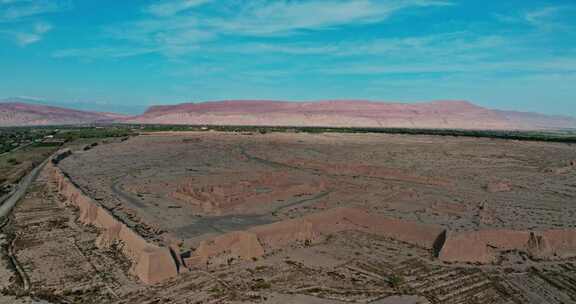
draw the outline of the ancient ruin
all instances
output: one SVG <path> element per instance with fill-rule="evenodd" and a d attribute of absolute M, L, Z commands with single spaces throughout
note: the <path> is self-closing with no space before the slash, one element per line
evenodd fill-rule
<path fill-rule="evenodd" d="M 536 259 L 549 260 L 554 260 L 571 258 L 576 256 L 576 229 L 571 229 L 559 230 L 555 229 L 540 231 L 519 231 L 499 229 L 492 229 L 469 232 L 457 233 L 449 233 L 445 242 L 439 252 L 439 258 L 444 261 L 453 262 L 488 263 L 494 263 L 498 262 L 499 255 L 503 252 L 513 250 L 526 252 Z"/>
<path fill-rule="evenodd" d="M 73 294 L 67 272 L 83 273 L 84 294 L 95 291 L 99 300 L 112 303 L 124 297 L 129 301 L 143 301 L 149 295 L 176 303 L 192 293 L 200 299 L 217 301 L 233 294 L 245 301 L 265 303 L 264 296 L 281 302 L 286 293 L 335 300 L 367 302 L 400 294 L 414 295 L 431 303 L 461 303 L 472 296 L 480 301 L 498 303 L 539 303 L 527 286 L 551 286 L 541 280 L 569 287 L 569 280 L 557 275 L 560 268 L 576 275 L 572 262 L 576 255 L 576 211 L 572 209 L 576 171 L 565 169 L 575 151 L 572 145 L 436 137 L 363 134 L 254 134 L 194 132 L 144 134 L 132 139 L 98 144 L 87 150 L 80 146 L 59 152 L 44 168 L 36 190 L 14 212 L 23 232 L 15 243 L 16 256 L 39 271 L 29 279 L 38 286 L 45 276 L 52 293 L 66 298 Z M 53 274 L 39 259 L 59 263 L 48 255 L 59 241 L 74 261 Z M 39 242 L 43 234 L 56 236 L 55 242 Z M 575 295 L 570 292 L 557 298 L 565 301 Z M 32 252 L 47 252 L 36 257 Z"/>
<path fill-rule="evenodd" d="M 177 274 L 176 264 L 168 248 L 158 246 L 149 242 L 144 239 L 124 223 L 117 219 L 108 211 L 88 197 L 67 178 L 56 166 L 49 164 L 45 170 L 49 171 L 51 180 L 57 188 L 58 192 L 65 199 L 65 203 L 70 204 L 77 208 L 79 212 L 79 221 L 87 225 L 92 225 L 102 230 L 101 234 L 97 240 L 97 247 L 104 247 L 111 246 L 118 242 L 122 251 L 133 263 L 132 270 L 137 277 L 145 283 L 152 284 L 160 282 Z"/>

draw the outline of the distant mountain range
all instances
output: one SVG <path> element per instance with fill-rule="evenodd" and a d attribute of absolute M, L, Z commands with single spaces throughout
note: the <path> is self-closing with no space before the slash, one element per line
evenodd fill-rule
<path fill-rule="evenodd" d="M 311 102 L 292 102 L 265 100 L 233 100 L 158 106 L 150 107 L 143 115 L 129 116 L 118 114 L 74 110 L 65 108 L 42 105 L 20 98 L 0 100 L 0 126 L 62 125 L 67 124 L 113 123 L 172 124 L 222 125 L 300 126 L 407 128 L 485 129 L 501 130 L 506 129 L 553 129 L 576 128 L 576 118 L 529 113 L 493 110 L 478 106 L 466 101 L 435 101 L 423 103 L 399 103 L 375 102 L 360 100 L 334 100 Z"/>
<path fill-rule="evenodd" d="M 25 100 L 21 98 L 9 98 L 11 99 L 0 100 L 0 126 L 32 126 L 55 125 L 71 125 L 102 122 L 113 122 L 119 119 L 125 118 L 125 116 L 119 114 L 84 111 L 52 106 L 30 103 L 35 101 L 29 100 Z"/>

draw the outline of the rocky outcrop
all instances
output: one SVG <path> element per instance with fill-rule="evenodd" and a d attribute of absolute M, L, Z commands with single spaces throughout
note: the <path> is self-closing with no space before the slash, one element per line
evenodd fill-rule
<path fill-rule="evenodd" d="M 486 230 L 456 233 L 448 233 L 447 238 L 439 253 L 439 259 L 448 262 L 459 262 L 480 263 L 484 264 L 497 262 L 501 252 L 513 250 L 526 252 L 536 259 L 553 260 L 576 257 L 576 230 L 568 230 L 556 229 L 532 232 L 528 231 L 520 231 L 500 229 L 494 229 L 492 230 Z"/>
<path fill-rule="evenodd" d="M 79 211 L 79 215 L 78 219 L 82 224 L 91 225 L 101 230 L 101 233 L 96 241 L 96 245 L 101 248 L 112 246 L 114 244 L 118 244 L 122 251 L 132 262 L 132 271 L 143 283 L 150 284 L 158 283 L 177 275 L 177 268 L 176 263 L 168 248 L 158 246 L 147 241 L 124 223 L 115 217 L 109 212 L 86 195 L 67 178 L 58 167 L 51 163 L 46 166 L 52 182 L 55 184 L 59 193 L 66 201 L 66 203 L 75 206 Z"/>

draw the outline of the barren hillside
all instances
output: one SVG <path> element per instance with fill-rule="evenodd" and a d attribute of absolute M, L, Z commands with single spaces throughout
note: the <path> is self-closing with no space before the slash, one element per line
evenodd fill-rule
<path fill-rule="evenodd" d="M 80 124 L 98 122 L 112 121 L 124 116 L 117 114 L 81 111 L 57 107 L 18 102 L 14 100 L 9 99 L 0 101 L 0 126 L 20 126 L 51 125 Z"/>
<path fill-rule="evenodd" d="M 484 129 L 529 129 L 576 128 L 576 119 L 536 114 L 529 114 L 492 110 L 478 106 L 466 101 L 436 101 L 410 104 L 402 103 L 375 102 L 360 100 L 344 100 L 309 102 L 294 102 L 259 100 L 231 100 L 160 106 L 153 106 L 142 115 L 129 118 L 126 122 L 170 124 L 253 125 L 286 126 L 368 127 L 431 128 Z"/>

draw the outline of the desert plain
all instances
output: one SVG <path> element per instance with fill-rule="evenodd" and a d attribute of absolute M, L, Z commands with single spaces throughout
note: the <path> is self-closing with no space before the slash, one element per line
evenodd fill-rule
<path fill-rule="evenodd" d="M 292 133 L 209 132 L 156 132 L 99 144 L 88 149 L 76 148 L 62 151 L 47 164 L 23 201 L 13 210 L 14 254 L 27 275 L 31 291 L 39 297 L 58 303 L 219 303 L 573 303 L 576 299 L 576 146 L 572 144 L 445 136 L 328 133 L 322 134 Z M 2 285 L 18 284 L 13 277 Z"/>

